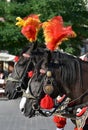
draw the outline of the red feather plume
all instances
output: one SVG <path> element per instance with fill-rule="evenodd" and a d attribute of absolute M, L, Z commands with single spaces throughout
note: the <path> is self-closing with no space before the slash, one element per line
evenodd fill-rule
<path fill-rule="evenodd" d="M 56 49 L 58 45 L 59 45 L 63 42 L 62 41 L 66 40 L 70 37 L 75 37 L 76 35 L 74 31 L 73 31 L 71 26 L 65 27 L 64 28 L 63 21 L 63 20 L 61 16 L 56 16 L 54 17 L 50 20 L 46 22 L 44 22 L 42 26 L 43 26 L 44 33 L 45 39 L 46 47 L 52 51 Z"/>

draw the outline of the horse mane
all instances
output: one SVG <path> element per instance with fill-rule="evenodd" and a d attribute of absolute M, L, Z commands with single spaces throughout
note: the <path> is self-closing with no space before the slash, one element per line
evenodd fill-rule
<path fill-rule="evenodd" d="M 74 85 L 76 83 L 78 75 L 81 76 L 81 61 L 78 57 L 74 56 L 64 52 L 59 51 L 55 51 L 57 52 L 54 52 L 54 54 L 52 62 L 53 63 L 55 64 L 51 65 L 55 68 L 59 69 L 59 71 L 62 81 L 63 84 L 70 86 L 72 86 L 72 83 Z M 81 83 L 81 77 L 80 78 L 80 85 Z"/>

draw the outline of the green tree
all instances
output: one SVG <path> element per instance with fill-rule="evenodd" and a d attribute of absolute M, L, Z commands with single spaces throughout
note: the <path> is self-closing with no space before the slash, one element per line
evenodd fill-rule
<path fill-rule="evenodd" d="M 0 0 L 0 17 L 3 17 L 5 20 L 5 22 L 0 22 L 0 50 L 5 49 L 7 49 L 10 53 L 17 54 L 19 53 L 21 49 L 26 45 L 24 44 L 28 44 L 28 42 L 26 38 L 22 35 L 20 31 L 21 29 L 19 28 L 15 25 L 16 21 L 16 17 L 20 16 L 20 17 L 24 18 L 26 16 L 30 14 L 41 14 L 40 18 L 42 22 L 53 17 L 53 16 L 60 15 L 63 17 L 65 25 L 71 25 L 74 31 L 76 32 L 77 36 L 77 37 L 68 41 L 63 42 L 61 46 L 60 47 L 67 52 L 77 55 L 81 54 L 80 53 L 80 46 L 82 46 L 82 40 L 87 38 L 88 36 L 88 20 L 87 18 L 88 14 L 88 10 L 86 6 L 88 2 L 88 0 L 79 0 L 62 0 L 64 1 L 58 0 L 53 0 L 55 1 L 49 0 L 23 0 L 11 0 L 11 2 L 7 3 L 6 1 L 2 0 Z M 40 45 L 41 47 L 43 42 L 44 44 L 44 39 L 41 31 L 38 36 L 38 40 L 40 43 Z"/>

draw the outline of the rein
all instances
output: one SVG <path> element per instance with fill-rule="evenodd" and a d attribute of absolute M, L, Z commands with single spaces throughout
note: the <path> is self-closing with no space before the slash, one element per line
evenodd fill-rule
<path fill-rule="evenodd" d="M 75 107 L 70 107 L 70 109 L 76 109 L 80 107 L 80 108 L 84 107 L 88 105 L 88 102 L 78 105 L 74 106 Z M 69 102 L 69 104 L 73 103 L 81 98 L 86 94 L 88 93 L 88 88 L 82 95 L 75 99 Z M 68 108 L 69 110 L 69 107 Z"/>
<path fill-rule="evenodd" d="M 19 92 L 23 91 L 21 87 L 22 83 L 24 84 L 24 82 L 23 81 L 28 69 L 30 62 L 31 64 L 31 59 L 30 59 L 25 70 L 25 71 L 22 76 L 22 79 L 19 80 L 20 77 L 18 72 L 17 71 L 16 67 L 14 68 L 15 70 L 16 76 L 17 74 L 18 79 L 13 78 L 10 76 L 7 77 L 9 78 L 5 81 L 10 81 L 14 82 L 19 83 L 16 87 L 16 91 Z"/>
<path fill-rule="evenodd" d="M 16 79 L 9 76 L 8 75 L 8 79 L 6 81 L 18 82 L 20 81 Z"/>
<path fill-rule="evenodd" d="M 72 102 L 73 103 L 83 97 L 88 91 L 88 88 L 87 91 L 86 91 L 79 97 L 73 100 L 69 99 L 69 102 L 68 102 L 65 100 L 63 100 L 65 101 L 58 105 L 58 106 L 55 112 L 55 113 L 52 114 L 57 115 L 59 114 L 63 116 L 71 119 L 76 120 L 76 115 L 75 115 L 69 112 L 72 112 L 74 109 L 75 111 L 79 108 L 82 108 L 88 106 L 88 102 L 82 104 L 71 106 L 73 105 L 69 106 Z M 70 102 L 70 100 L 71 100 L 71 101 Z"/>

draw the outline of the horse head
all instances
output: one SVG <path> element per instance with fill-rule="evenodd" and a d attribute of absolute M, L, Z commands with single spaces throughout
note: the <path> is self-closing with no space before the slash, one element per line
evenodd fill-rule
<path fill-rule="evenodd" d="M 14 99 L 20 97 L 18 96 L 22 96 L 23 90 L 26 90 L 28 81 L 29 81 L 28 72 L 29 71 L 33 71 L 34 67 L 36 63 L 41 57 L 42 54 L 43 56 L 43 49 L 41 48 L 42 49 L 37 48 L 37 43 L 35 42 L 36 43 L 32 43 L 22 51 L 18 62 L 14 65 L 14 69 L 13 71 L 8 77 L 6 84 L 5 91 L 6 95 L 8 98 L 9 99 Z"/>
<path fill-rule="evenodd" d="M 20 103 L 20 109 L 24 115 L 29 117 L 30 118 L 36 115 L 40 114 L 44 116 L 51 116 L 53 113 L 58 115 L 61 110 L 61 109 L 58 108 L 62 106 L 62 111 L 63 112 L 68 112 L 66 113 L 62 113 L 62 117 L 63 116 L 71 118 L 73 123 L 77 126 L 76 121 L 76 113 L 78 108 L 83 108 L 84 106 L 88 106 L 87 98 L 88 96 L 88 88 L 87 86 L 88 82 L 86 79 L 86 78 L 88 74 L 87 70 L 88 68 L 88 63 L 79 59 L 78 57 L 74 57 L 74 56 L 59 52 L 60 53 L 56 52 L 54 53 L 50 53 L 50 56 L 48 53 L 48 58 L 46 57 L 42 59 L 43 60 L 39 62 L 35 68 L 35 72 L 34 76 L 30 79 L 27 90 L 26 91 L 23 95 L 23 97 Z M 66 96 L 66 100 L 68 96 L 70 99 L 64 103 L 56 103 L 56 99 L 59 94 L 61 96 L 65 94 Z M 44 109 L 45 106 L 47 106 L 47 101 L 48 99 L 48 110 Z M 54 101 L 52 106 L 51 100 L 52 97 L 53 102 Z M 87 118 L 87 116 L 86 115 L 84 122 L 84 124 Z M 47 97 L 47 99 L 46 101 L 43 97 Z M 51 109 L 49 106 L 49 105 L 53 107 Z M 50 96 L 51 98 L 48 98 Z M 43 100 L 43 104 L 42 102 Z"/>
<path fill-rule="evenodd" d="M 25 116 L 32 117 L 36 115 L 37 114 L 35 113 L 40 114 L 44 116 L 49 116 L 54 112 L 56 108 L 54 100 L 57 97 L 60 90 L 58 88 L 56 80 L 56 73 L 54 69 L 53 69 L 51 65 L 52 65 L 52 56 L 51 52 L 47 51 L 48 52 L 45 52 L 43 57 L 38 63 L 35 67 L 34 73 L 33 77 L 29 80 L 28 87 L 27 89 L 23 95 L 23 96 L 20 103 L 20 109 L 21 111 Z M 44 101 L 47 96 L 48 100 L 48 103 L 51 99 L 52 101 L 53 107 L 49 106 L 49 109 L 51 110 L 46 111 L 45 109 L 47 108 L 43 108 L 42 105 L 41 106 L 43 99 Z M 54 54 L 53 55 L 54 57 Z"/>
<path fill-rule="evenodd" d="M 43 59 L 39 62 L 38 63 L 36 68 L 35 66 L 35 72 L 34 76 L 30 79 L 27 90 L 26 91 L 23 95 L 23 97 L 20 103 L 20 108 L 23 113 L 27 116 L 31 117 L 34 116 L 36 111 L 37 111 L 42 114 L 47 116 L 46 111 L 42 110 L 41 105 L 41 100 L 47 95 L 49 95 L 55 102 L 55 100 L 59 94 L 61 96 L 64 94 L 73 99 L 75 99 L 74 91 L 74 87 L 77 88 L 77 86 L 81 83 L 77 82 L 80 78 L 78 79 L 77 80 L 79 72 L 77 71 L 80 71 L 80 67 L 78 67 L 79 65 L 80 59 L 77 58 L 71 55 L 66 54 L 59 52 L 52 52 L 52 53 L 48 51 Z M 54 102 L 54 107 L 52 108 L 56 108 L 56 107 Z M 49 114 L 52 112 L 48 111 Z"/>

